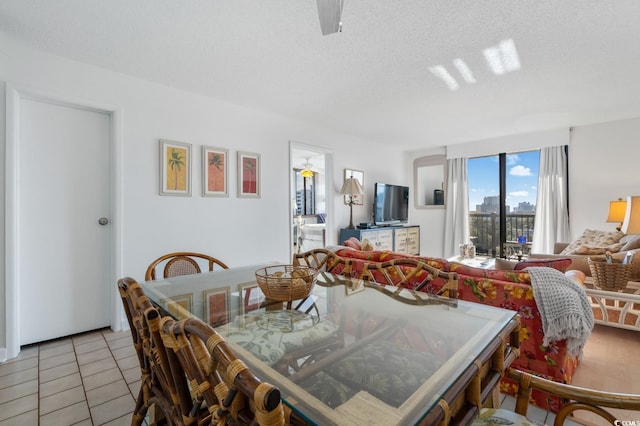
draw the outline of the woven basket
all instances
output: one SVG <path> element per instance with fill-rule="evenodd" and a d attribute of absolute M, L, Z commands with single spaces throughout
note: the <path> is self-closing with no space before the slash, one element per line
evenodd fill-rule
<path fill-rule="evenodd" d="M 255 272 L 257 283 L 264 294 L 267 298 L 278 301 L 290 301 L 302 299 L 308 296 L 312 289 L 316 281 L 318 272 L 316 269 L 304 266 L 282 265 L 261 268 Z"/>
<path fill-rule="evenodd" d="M 593 261 L 588 257 L 588 263 L 594 283 L 595 287 L 605 290 L 611 290 L 620 291 L 626 289 L 632 268 L 632 264 L 622 264 L 620 261 L 613 259 L 611 263 L 599 261 Z"/>

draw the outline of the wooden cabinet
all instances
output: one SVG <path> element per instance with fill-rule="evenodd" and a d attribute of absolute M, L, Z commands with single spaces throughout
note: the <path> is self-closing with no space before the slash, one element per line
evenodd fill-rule
<path fill-rule="evenodd" d="M 367 239 L 373 246 L 375 250 L 389 250 L 412 255 L 419 255 L 420 249 L 420 237 L 419 226 L 413 226 L 401 227 L 387 227 L 368 229 L 341 229 L 338 243 L 343 244 L 345 240 L 354 237 L 361 241 Z"/>
<path fill-rule="evenodd" d="M 394 251 L 411 255 L 420 255 L 420 240 L 419 227 L 417 226 L 410 227 L 398 228 L 394 229 Z"/>
<path fill-rule="evenodd" d="M 360 241 L 366 239 L 371 242 L 375 250 L 393 250 L 393 230 L 389 229 L 376 229 L 372 230 L 361 230 L 361 236 Z"/>

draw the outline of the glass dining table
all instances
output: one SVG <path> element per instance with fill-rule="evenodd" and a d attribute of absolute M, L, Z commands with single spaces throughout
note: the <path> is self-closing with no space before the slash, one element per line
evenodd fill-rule
<path fill-rule="evenodd" d="M 243 360 L 257 377 L 278 387 L 284 402 L 300 422 L 322 425 L 335 424 L 468 424 L 477 414 L 480 407 L 498 405 L 499 381 L 505 369 L 518 354 L 519 321 L 516 312 L 464 301 L 440 297 L 376 284 L 359 279 L 320 272 L 316 283 L 308 297 L 288 305 L 267 299 L 256 282 L 255 271 L 268 265 L 260 264 L 142 283 L 143 291 L 160 308 L 175 318 L 196 317 L 212 325 L 227 341 L 239 358 Z"/>

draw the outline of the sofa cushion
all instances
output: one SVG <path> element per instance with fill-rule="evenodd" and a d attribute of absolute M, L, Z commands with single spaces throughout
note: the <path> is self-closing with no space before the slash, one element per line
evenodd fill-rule
<path fill-rule="evenodd" d="M 492 269 L 487 269 L 470 266 L 455 262 L 451 262 L 449 265 L 449 271 L 457 273 L 461 281 L 464 281 L 465 277 L 470 277 L 476 279 L 495 280 L 513 283 L 530 284 L 530 274 L 526 271 L 515 271 Z"/>
<path fill-rule="evenodd" d="M 514 270 L 522 270 L 528 267 L 549 267 L 558 270 L 562 272 L 566 272 L 569 267 L 572 263 L 572 259 L 567 257 L 565 258 L 560 258 L 538 259 L 528 259 L 524 261 L 519 262 L 515 265 Z"/>
<path fill-rule="evenodd" d="M 568 245 L 560 254 L 564 255 L 571 254 L 575 254 L 580 246 L 605 247 L 617 243 L 625 235 L 621 232 L 612 232 L 586 229 L 580 237 Z"/>

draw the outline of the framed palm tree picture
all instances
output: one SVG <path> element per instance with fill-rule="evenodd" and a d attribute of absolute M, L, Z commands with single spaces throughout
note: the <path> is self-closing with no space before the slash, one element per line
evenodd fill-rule
<path fill-rule="evenodd" d="M 191 196 L 191 144 L 160 139 L 160 195 L 187 196 Z"/>
<path fill-rule="evenodd" d="M 214 197 L 228 197 L 228 156 L 229 152 L 227 149 L 204 146 L 202 148 L 202 158 L 203 162 L 202 167 L 203 172 L 202 195 Z"/>
<path fill-rule="evenodd" d="M 238 197 L 255 198 L 260 198 L 260 154 L 238 151 Z"/>

